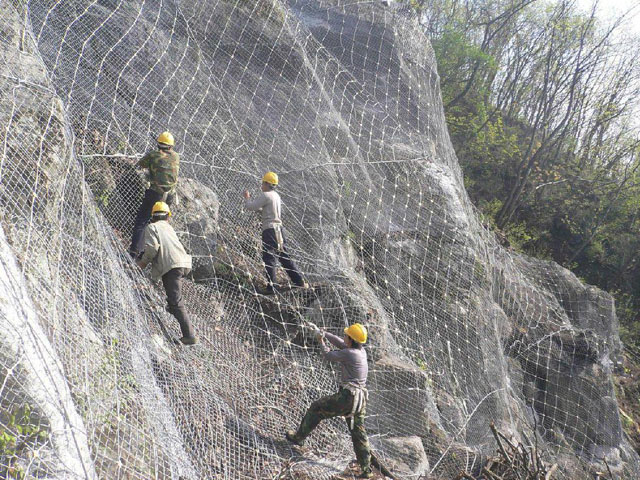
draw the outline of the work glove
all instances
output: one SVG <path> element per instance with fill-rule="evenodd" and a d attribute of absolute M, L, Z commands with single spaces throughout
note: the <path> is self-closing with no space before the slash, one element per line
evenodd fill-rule
<path fill-rule="evenodd" d="M 324 338 L 324 334 L 315 324 L 311 322 L 307 322 L 307 327 L 311 332 L 314 337 L 319 341 L 320 341 Z"/>

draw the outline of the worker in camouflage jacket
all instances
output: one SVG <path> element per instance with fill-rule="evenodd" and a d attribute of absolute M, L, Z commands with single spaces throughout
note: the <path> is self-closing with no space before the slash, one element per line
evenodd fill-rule
<path fill-rule="evenodd" d="M 366 382 L 368 373 L 367 355 L 363 345 L 367 340 L 367 329 L 358 322 L 344 329 L 344 338 L 319 330 L 314 324 L 309 324 L 324 351 L 323 355 L 326 360 L 339 363 L 341 367 L 341 383 L 338 393 L 323 397 L 313 402 L 305 414 L 297 431 L 290 430 L 286 432 L 286 438 L 291 442 L 297 445 L 303 445 L 304 440 L 322 420 L 339 416 L 345 417 L 347 422 L 357 460 L 361 468 L 360 478 L 372 478 L 370 448 L 364 424 L 367 398 Z M 339 350 L 332 350 L 325 344 L 326 339 Z"/>
<path fill-rule="evenodd" d="M 177 183 L 180 159 L 178 153 L 173 150 L 175 143 L 173 135 L 169 132 L 162 132 L 157 139 L 158 148 L 145 154 L 142 159 L 138 162 L 137 166 L 148 170 L 149 186 L 146 190 L 141 204 L 137 212 L 134 224 L 129 252 L 132 258 L 138 259 L 144 250 L 144 230 L 151 217 L 151 211 L 154 204 L 160 200 L 170 205 L 174 202 L 175 190 Z"/>

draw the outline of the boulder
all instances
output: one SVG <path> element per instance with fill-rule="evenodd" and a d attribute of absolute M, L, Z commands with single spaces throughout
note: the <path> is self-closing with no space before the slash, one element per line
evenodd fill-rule
<path fill-rule="evenodd" d="M 433 400 L 434 396 L 429 385 L 430 381 L 428 374 L 408 361 L 396 357 L 384 356 L 375 362 L 371 369 L 368 381 L 369 389 L 369 400 L 367 408 L 368 416 L 372 418 L 372 426 L 377 431 L 396 436 L 408 436 L 415 435 L 426 438 L 429 434 L 431 425 L 440 423 L 440 417 L 436 406 Z"/>
<path fill-rule="evenodd" d="M 374 450 L 380 450 L 379 458 L 388 469 L 396 475 L 402 477 L 417 478 L 421 476 L 426 476 L 429 472 L 429 462 L 420 438 L 416 436 L 409 436 L 407 437 L 377 437 L 371 439 L 371 444 Z"/>
<path fill-rule="evenodd" d="M 195 280 L 212 280 L 215 276 L 215 265 L 217 257 L 217 240 L 219 228 L 218 217 L 219 203 L 217 195 L 207 186 L 196 180 L 189 178 L 182 178 L 179 182 L 177 192 L 178 200 L 173 209 L 171 220 L 178 235 L 185 248 L 193 256 L 193 276 Z"/>

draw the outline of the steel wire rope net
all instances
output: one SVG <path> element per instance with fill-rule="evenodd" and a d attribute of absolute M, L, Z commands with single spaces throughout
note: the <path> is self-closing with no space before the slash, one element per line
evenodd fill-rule
<path fill-rule="evenodd" d="M 551 450 L 563 476 L 603 457 L 622 472 L 637 472 L 638 461 L 623 439 L 609 373 L 620 349 L 611 297 L 582 285 L 569 273 L 554 264 L 529 259 L 502 248 L 482 225 L 467 198 L 445 126 L 434 58 L 412 2 L 277 0 L 137 0 L 1 1 L 3 34 L 0 55 L 2 155 L 0 169 L 1 281 L 7 299 L 0 302 L 3 347 L 0 351 L 0 472 L 4 478 L 333 478 L 354 458 L 342 420 L 323 421 L 301 455 L 283 440 L 284 429 L 295 427 L 311 401 L 336 389 L 336 372 L 320 359 L 318 346 L 300 326 L 307 320 L 338 334 L 349 322 L 364 321 L 370 329 L 370 398 L 366 423 L 374 453 L 402 478 L 452 478 L 462 471 L 475 474 L 496 448 L 488 423 L 521 440 L 527 434 Z M 163 290 L 130 266 L 125 251 L 144 186 L 134 162 L 155 145 L 156 134 L 167 129 L 173 131 L 181 158 L 180 203 L 174 207 L 174 227 L 194 259 L 194 279 L 184 283 L 185 299 L 201 344 L 188 349 L 174 346 L 178 323 L 164 310 Z M 263 171 L 279 172 L 289 250 L 313 288 L 263 298 L 254 291 L 263 277 L 257 218 L 242 210 L 241 193 L 246 187 L 256 191 Z"/>

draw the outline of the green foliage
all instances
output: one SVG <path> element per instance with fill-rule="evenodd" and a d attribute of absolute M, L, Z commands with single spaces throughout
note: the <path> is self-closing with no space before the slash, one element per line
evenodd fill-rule
<path fill-rule="evenodd" d="M 640 244 L 640 137 L 632 108 L 638 86 L 636 71 L 640 62 L 637 47 L 616 50 L 606 36 L 606 29 L 571 5 L 552 2 L 511 11 L 515 4 L 509 1 L 475 0 L 463 9 L 457 1 L 423 1 L 431 15 L 429 27 L 438 67 L 448 129 L 464 174 L 465 187 L 483 217 L 483 222 L 495 229 L 516 250 L 554 260 L 572 270 L 579 277 L 614 294 L 624 342 L 640 344 L 640 265 L 636 259 Z M 574 81 L 577 88 L 570 90 L 568 80 Z M 553 93 L 567 88 L 554 99 Z M 495 19 L 508 19 L 503 24 Z"/>
<path fill-rule="evenodd" d="M 431 389 L 433 386 L 433 381 L 429 367 L 427 362 L 424 358 L 420 357 L 415 357 L 415 362 L 419 369 L 426 373 L 426 380 L 427 384 Z"/>
<path fill-rule="evenodd" d="M 354 193 L 353 187 L 351 181 L 348 180 L 344 182 L 343 189 L 343 196 L 347 197 L 351 197 Z"/>
<path fill-rule="evenodd" d="M 101 207 L 106 208 L 109 204 L 110 198 L 113 192 L 113 191 L 104 189 L 99 195 L 98 195 L 96 199 L 98 203 Z"/>
<path fill-rule="evenodd" d="M 446 105 L 455 97 L 469 80 L 474 68 L 481 69 L 494 68 L 495 64 L 494 58 L 469 41 L 465 37 L 466 32 L 461 32 L 446 26 L 444 32 L 431 42 L 438 62 L 438 69 L 441 79 L 441 85 L 443 101 Z M 479 94 L 487 94 L 476 87 L 475 92 Z"/>
<path fill-rule="evenodd" d="M 18 480 L 26 477 L 22 467 L 16 463 L 22 455 L 36 444 L 45 442 L 48 438 L 49 434 L 47 426 L 42 424 L 34 413 L 30 404 L 26 403 L 9 413 L 6 417 L 6 421 L 0 424 L 0 449 L 3 459 L 0 471 L 4 478 L 14 479 Z"/>
<path fill-rule="evenodd" d="M 424 7 L 423 6 L 419 1 L 420 0 L 408 0 L 409 5 L 414 9 L 419 12 L 421 12 L 422 11 Z"/>

